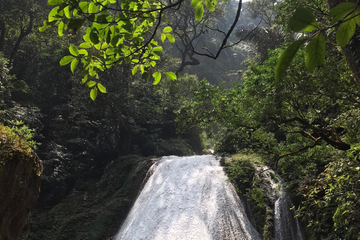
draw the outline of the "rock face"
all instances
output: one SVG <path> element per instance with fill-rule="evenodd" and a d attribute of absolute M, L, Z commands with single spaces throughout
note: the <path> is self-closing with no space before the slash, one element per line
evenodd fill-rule
<path fill-rule="evenodd" d="M 13 240 L 17 238 L 24 227 L 30 211 L 37 199 L 40 191 L 40 187 L 42 168 L 42 164 L 38 157 L 31 149 L 24 140 L 15 134 L 7 127 L 0 124 L 0 217 L 0 240 Z"/>
<path fill-rule="evenodd" d="M 49 201 L 41 201 L 40 197 L 29 219 L 25 230 L 18 240 L 38 240 L 42 239 L 61 240 L 107 240 L 116 234 L 122 223 L 127 215 L 141 188 L 147 176 L 148 170 L 154 163 L 154 159 L 133 155 L 116 158 L 108 164 L 100 176 L 90 176 L 77 179 L 75 183 L 66 195 L 59 202 Z M 44 168 L 52 166 L 47 164 L 44 159 Z M 62 183 L 54 180 L 54 185 L 48 185 L 56 187 L 55 183 Z M 45 176 L 50 169 L 45 169 L 44 174 Z"/>

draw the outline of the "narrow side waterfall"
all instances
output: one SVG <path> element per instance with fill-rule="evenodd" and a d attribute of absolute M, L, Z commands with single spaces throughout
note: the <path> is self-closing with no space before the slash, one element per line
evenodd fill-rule
<path fill-rule="evenodd" d="M 286 195 L 286 193 L 281 186 L 279 193 L 279 197 L 275 203 L 275 240 L 289 240 L 287 239 L 296 240 L 303 240 L 301 230 L 297 218 L 295 218 L 295 210 L 289 210 L 294 206 L 290 200 Z"/>
<path fill-rule="evenodd" d="M 293 203 L 291 201 L 288 197 L 283 187 L 282 181 L 278 179 L 275 181 L 274 179 L 276 175 L 274 171 L 267 168 L 265 172 L 261 167 L 257 170 L 262 173 L 259 177 L 263 179 L 267 184 L 272 191 L 267 193 L 270 199 L 273 199 L 274 203 L 274 226 L 275 240 L 303 240 L 303 238 L 299 224 L 298 220 L 295 216 L 295 210 L 291 209 L 293 207 Z"/>
<path fill-rule="evenodd" d="M 180 157 L 171 156 L 163 158 L 145 185 L 123 225 L 115 238 L 117 240 L 216 240 L 261 240 L 259 233 L 254 229 L 245 212 L 244 205 L 238 197 L 232 185 L 228 182 L 224 172 L 218 161 L 213 156 L 208 155 L 204 156 Z"/>

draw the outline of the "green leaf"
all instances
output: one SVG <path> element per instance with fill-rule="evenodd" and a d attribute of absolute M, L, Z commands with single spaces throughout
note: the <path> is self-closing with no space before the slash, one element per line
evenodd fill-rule
<path fill-rule="evenodd" d="M 91 45 L 88 43 L 82 43 L 78 46 L 81 48 L 87 48 L 85 49 L 91 48 Z"/>
<path fill-rule="evenodd" d="M 191 4 L 191 8 L 196 8 L 204 1 L 202 0 L 192 0 Z"/>
<path fill-rule="evenodd" d="M 71 19 L 70 8 L 68 5 L 66 8 L 65 6 L 64 10 L 63 8 L 64 14 L 68 19 Z"/>
<path fill-rule="evenodd" d="M 83 13 L 87 13 L 88 7 L 88 2 L 81 2 L 80 1 L 79 6 Z"/>
<path fill-rule="evenodd" d="M 343 2 L 330 10 L 330 14 L 329 12 L 330 17 L 334 17 L 333 18 L 331 22 L 331 25 L 337 22 L 342 19 L 347 15 L 353 11 L 357 8 L 357 5 L 353 3 L 349 2 Z"/>
<path fill-rule="evenodd" d="M 93 44 L 97 44 L 101 41 L 99 41 L 98 33 L 96 29 L 92 29 L 91 33 L 90 31 L 90 35 L 89 38 L 90 36 L 90 40 Z"/>
<path fill-rule="evenodd" d="M 58 34 L 59 36 L 63 36 L 64 27 L 64 23 L 61 21 L 58 26 Z"/>
<path fill-rule="evenodd" d="M 88 54 L 87 50 L 83 49 L 80 49 L 79 51 L 79 55 L 80 54 L 87 56 Z"/>
<path fill-rule="evenodd" d="M 165 38 L 166 40 L 166 36 L 163 32 L 161 35 L 161 40 L 164 44 Z"/>
<path fill-rule="evenodd" d="M 88 75 L 85 75 L 82 80 L 83 85 L 88 79 Z"/>
<path fill-rule="evenodd" d="M 163 48 L 160 46 L 155 47 L 153 48 L 153 52 L 162 51 L 163 51 Z"/>
<path fill-rule="evenodd" d="M 92 2 L 89 4 L 88 11 L 90 13 L 97 13 L 98 9 L 98 6 L 94 3 L 96 2 Z"/>
<path fill-rule="evenodd" d="M 98 83 L 97 82 L 97 86 L 100 92 L 105 93 L 107 93 L 106 89 L 102 84 Z"/>
<path fill-rule="evenodd" d="M 144 65 L 141 64 L 140 66 L 140 70 L 142 74 L 145 72 Z"/>
<path fill-rule="evenodd" d="M 154 67 L 156 66 L 156 62 L 155 61 L 151 61 L 150 64 L 153 68 Z"/>
<path fill-rule="evenodd" d="M 154 78 L 153 86 L 154 85 L 156 85 L 160 82 L 161 78 L 161 73 L 160 72 L 156 72 L 152 75 Z"/>
<path fill-rule="evenodd" d="M 313 73 L 314 69 L 318 66 L 323 64 L 324 59 L 325 55 L 325 40 L 324 35 L 320 33 L 313 37 L 313 38 L 307 46 L 306 48 L 306 52 L 305 63 L 307 68 L 310 73 Z"/>
<path fill-rule="evenodd" d="M 138 69 L 139 65 L 135 65 L 133 69 L 132 70 L 132 75 L 135 75 Z"/>
<path fill-rule="evenodd" d="M 358 6 L 354 3 L 350 2 L 344 2 L 342 3 L 341 3 L 336 6 L 330 10 L 329 15 L 329 16 L 333 17 L 344 12 L 350 11 L 348 10 L 350 9 L 354 9 Z"/>
<path fill-rule="evenodd" d="M 169 79 L 173 80 L 177 80 L 177 77 L 175 73 L 171 72 L 165 72 L 165 74 Z"/>
<path fill-rule="evenodd" d="M 278 82 L 283 76 L 290 64 L 297 52 L 306 39 L 301 39 L 294 42 L 288 47 L 286 48 L 280 56 L 277 62 L 275 69 L 275 81 Z"/>
<path fill-rule="evenodd" d="M 95 100 L 97 96 L 97 88 L 93 88 L 90 92 L 90 96 L 93 101 L 95 101 Z"/>
<path fill-rule="evenodd" d="M 46 4 L 51 5 L 58 5 L 64 3 L 64 1 L 62 0 L 48 0 L 48 3 Z"/>
<path fill-rule="evenodd" d="M 79 55 L 79 52 L 76 46 L 72 45 L 69 47 L 69 51 L 72 55 L 77 56 Z"/>
<path fill-rule="evenodd" d="M 206 8 L 210 11 L 215 11 L 217 2 L 217 0 L 205 0 L 205 4 Z"/>
<path fill-rule="evenodd" d="M 360 10 L 358 10 L 355 15 L 359 15 L 356 17 L 355 16 L 355 20 L 358 26 L 360 27 Z"/>
<path fill-rule="evenodd" d="M 54 8 L 49 12 L 48 18 L 48 22 L 51 22 L 55 20 L 59 20 L 61 19 L 61 15 L 59 13 L 59 6 L 58 6 Z"/>
<path fill-rule="evenodd" d="M 46 21 L 44 21 L 43 24 L 43 26 L 39 28 L 39 32 L 42 32 L 51 27 L 51 25 Z"/>
<path fill-rule="evenodd" d="M 175 43 L 175 37 L 174 36 L 170 34 L 166 34 L 167 39 L 172 43 Z"/>
<path fill-rule="evenodd" d="M 163 33 L 169 33 L 173 31 L 172 27 L 168 26 L 164 28 Z"/>
<path fill-rule="evenodd" d="M 200 5 L 196 8 L 195 13 L 195 18 L 197 21 L 201 21 L 201 20 L 203 17 L 204 12 L 204 8 L 203 5 Z"/>
<path fill-rule="evenodd" d="M 343 47 L 348 44 L 348 43 L 354 34 L 355 32 L 356 26 L 356 22 L 354 18 L 351 19 L 346 21 L 341 24 L 337 30 L 336 35 L 336 40 L 338 44 L 342 47 Z"/>
<path fill-rule="evenodd" d="M 83 24 L 85 21 L 85 19 L 70 19 L 68 23 L 68 28 L 71 29 L 76 30 L 80 28 Z"/>
<path fill-rule="evenodd" d="M 94 81 L 89 81 L 87 84 L 88 87 L 90 88 L 96 85 L 96 82 Z"/>
<path fill-rule="evenodd" d="M 149 76 L 148 72 L 144 72 L 142 75 L 142 77 L 145 81 L 146 80 L 150 77 Z"/>
<path fill-rule="evenodd" d="M 60 61 L 60 66 L 63 66 L 68 64 L 75 58 L 72 56 L 64 56 Z"/>
<path fill-rule="evenodd" d="M 318 24 L 315 18 L 309 10 L 305 8 L 298 8 L 295 13 L 290 19 L 289 22 L 290 29 L 296 32 L 304 31 L 305 32 L 316 30 L 318 26 Z"/>
<path fill-rule="evenodd" d="M 76 58 L 74 59 L 73 60 L 71 63 L 71 67 L 70 68 L 73 74 L 78 64 L 79 60 Z"/>

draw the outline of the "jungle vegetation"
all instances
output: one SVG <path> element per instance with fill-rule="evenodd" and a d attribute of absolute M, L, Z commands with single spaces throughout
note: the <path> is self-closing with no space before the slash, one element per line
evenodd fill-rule
<path fill-rule="evenodd" d="M 123 0 L 50 0 L 46 3 L 39 0 L 2 0 L 0 6 L 0 122 L 19 134 L 35 149 L 44 164 L 43 185 L 39 202 L 44 206 L 54 206 L 66 197 L 76 182 L 98 177 L 115 158 L 131 154 L 146 156 L 187 155 L 203 152 L 208 138 L 215 139 L 215 153 L 236 153 L 250 150 L 262 156 L 283 178 L 298 210 L 298 217 L 308 230 L 308 239 L 360 239 L 360 77 L 360 4 L 356 1 L 330 0 L 254 0 L 250 2 L 206 0 L 147 1 Z"/>

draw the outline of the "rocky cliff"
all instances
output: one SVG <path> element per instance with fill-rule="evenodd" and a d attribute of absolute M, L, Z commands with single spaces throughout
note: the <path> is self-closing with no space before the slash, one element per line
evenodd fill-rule
<path fill-rule="evenodd" d="M 16 239 L 24 227 L 30 211 L 39 196 L 42 168 L 42 164 L 37 156 L 27 144 L 25 140 L 22 139 L 10 130 L 11 129 L 0 124 L 0 217 L 0 240 L 12 240 Z"/>

